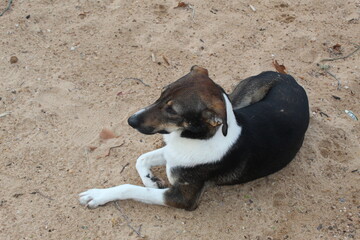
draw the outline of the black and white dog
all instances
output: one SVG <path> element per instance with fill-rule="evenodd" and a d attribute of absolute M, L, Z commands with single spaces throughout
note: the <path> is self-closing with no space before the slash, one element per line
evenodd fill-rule
<path fill-rule="evenodd" d="M 205 186 L 212 185 L 226 185 L 243 183 L 272 174 L 286 166 L 295 156 L 301 147 L 309 122 L 309 109 L 307 95 L 303 88 L 289 75 L 272 72 L 264 72 L 259 75 L 242 80 L 232 93 L 228 96 L 221 87 L 216 84 L 209 78 L 207 70 L 195 65 L 188 74 L 164 88 L 159 99 L 154 103 L 136 113 L 128 119 L 128 123 L 143 134 L 162 133 L 167 146 L 140 156 L 137 161 L 136 168 L 145 187 L 127 184 L 105 189 L 91 189 L 80 194 L 80 203 L 89 207 L 94 208 L 111 201 L 131 199 L 151 204 L 158 204 L 191 210 L 195 210 Z M 165 187 L 162 181 L 152 174 L 151 166 L 166 165 L 167 176 L 171 186 Z"/>

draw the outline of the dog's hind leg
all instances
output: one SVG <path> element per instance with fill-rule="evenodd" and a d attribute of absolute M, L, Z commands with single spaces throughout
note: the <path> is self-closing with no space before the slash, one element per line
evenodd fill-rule
<path fill-rule="evenodd" d="M 163 155 L 164 150 L 161 148 L 144 154 L 140 156 L 137 160 L 136 164 L 136 168 L 142 181 L 144 185 L 145 186 L 151 188 L 163 188 L 164 184 L 162 180 L 154 176 L 152 172 L 151 171 L 151 167 L 156 166 L 165 165 L 166 161 Z"/>
<path fill-rule="evenodd" d="M 205 184 L 200 182 L 194 183 L 181 183 L 177 182 L 170 188 L 164 193 L 164 200 L 166 205 L 172 207 L 184 209 L 190 211 L 195 210 L 197 207 L 201 196 L 204 190 L 205 186 Z"/>

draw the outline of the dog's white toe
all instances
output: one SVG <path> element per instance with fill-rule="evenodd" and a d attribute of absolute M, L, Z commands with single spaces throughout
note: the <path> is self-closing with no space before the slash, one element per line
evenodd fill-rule
<path fill-rule="evenodd" d="M 107 189 L 90 189 L 89 191 L 83 192 L 79 194 L 79 200 L 80 204 L 87 206 L 91 208 L 95 208 L 108 202 L 113 200 L 112 199 L 111 196 L 109 196 Z"/>
<path fill-rule="evenodd" d="M 81 193 L 85 195 L 78 195 L 80 196 L 79 200 L 81 205 L 87 205 L 89 201 L 93 200 L 91 198 L 91 196 L 87 195 L 84 194 L 86 193 Z"/>

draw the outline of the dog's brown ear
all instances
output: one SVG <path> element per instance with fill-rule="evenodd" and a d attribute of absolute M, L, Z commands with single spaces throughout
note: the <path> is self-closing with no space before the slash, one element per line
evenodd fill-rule
<path fill-rule="evenodd" d="M 223 92 L 219 86 L 218 86 L 209 78 L 207 69 L 194 65 L 191 69 L 190 73 L 191 79 L 196 79 L 197 84 L 200 91 L 200 97 L 205 104 L 208 109 L 203 112 L 203 117 L 207 123 L 214 127 L 218 126 L 223 124 L 222 129 L 222 133 L 226 137 L 228 129 L 226 109 L 226 103 L 223 94 Z"/>
<path fill-rule="evenodd" d="M 226 136 L 228 131 L 228 127 L 226 113 L 226 107 L 224 106 L 225 113 L 221 110 L 223 109 L 216 109 L 216 108 L 212 110 L 206 109 L 208 110 L 203 111 L 202 115 L 204 120 L 210 125 L 213 127 L 216 127 L 222 124 L 222 132 L 224 136 Z"/>
<path fill-rule="evenodd" d="M 204 68 L 200 67 L 196 65 L 192 66 L 190 70 L 191 74 L 202 74 L 208 76 L 208 70 Z"/>

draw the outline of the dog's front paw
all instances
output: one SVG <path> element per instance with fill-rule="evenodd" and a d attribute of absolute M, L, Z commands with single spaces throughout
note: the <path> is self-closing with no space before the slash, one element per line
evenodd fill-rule
<path fill-rule="evenodd" d="M 159 188 L 159 187 L 155 180 L 153 180 L 157 178 L 153 176 L 152 176 L 149 174 L 147 175 L 143 178 L 142 177 L 142 181 L 145 187 L 152 188 Z"/>
<path fill-rule="evenodd" d="M 167 186 L 164 180 L 155 176 L 149 174 L 142 178 L 142 179 L 144 186 L 150 188 L 157 188 L 162 189 L 167 187 Z"/>
<path fill-rule="evenodd" d="M 153 181 L 157 186 L 157 188 L 161 189 L 166 188 L 167 188 L 167 186 L 166 182 L 162 179 L 155 176 L 154 176 L 150 178 L 152 182 Z"/>
<path fill-rule="evenodd" d="M 80 204 L 87 206 L 90 208 L 95 208 L 101 205 L 103 205 L 110 201 L 111 201 L 115 200 L 114 195 L 113 197 L 110 191 L 109 193 L 109 189 L 90 189 L 90 190 L 83 192 L 79 194 L 80 199 L 79 197 Z"/>

